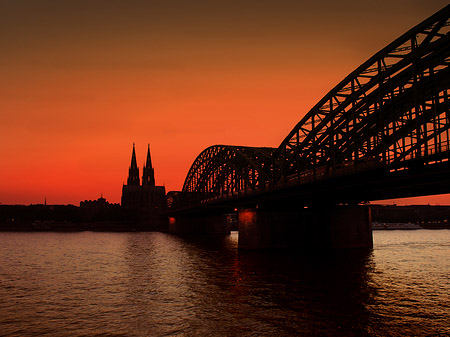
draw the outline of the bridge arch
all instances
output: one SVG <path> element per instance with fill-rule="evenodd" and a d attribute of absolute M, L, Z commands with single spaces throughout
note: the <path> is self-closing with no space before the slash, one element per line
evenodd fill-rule
<path fill-rule="evenodd" d="M 345 167 L 361 165 L 400 165 L 399 163 L 424 157 L 432 154 L 448 152 L 450 143 L 449 131 L 450 123 L 450 33 L 450 6 L 447 6 L 397 39 L 373 56 L 345 78 L 315 105 L 292 130 L 273 154 L 270 164 L 271 184 L 278 184 L 287 179 L 299 179 L 307 172 L 313 172 L 314 176 L 321 170 L 325 170 L 329 173 L 336 172 Z"/>
<path fill-rule="evenodd" d="M 253 191 L 257 189 L 267 181 L 269 177 L 264 169 L 264 163 L 268 160 L 275 149 L 266 147 L 252 147 L 238 146 L 214 145 L 202 151 L 193 163 L 187 175 L 182 192 L 199 193 L 210 196 L 225 195 L 230 195 L 246 191 Z"/>
<path fill-rule="evenodd" d="M 374 55 L 352 72 L 322 98 L 299 122 L 277 148 L 217 145 L 207 148 L 196 158 L 187 175 L 182 192 L 201 195 L 200 200 L 217 196 L 224 197 L 242 193 L 273 189 L 287 184 L 292 185 L 317 179 L 321 175 L 329 177 L 358 171 L 371 170 L 380 167 L 388 171 L 408 169 L 408 165 L 450 161 L 450 4 L 407 32 Z"/>

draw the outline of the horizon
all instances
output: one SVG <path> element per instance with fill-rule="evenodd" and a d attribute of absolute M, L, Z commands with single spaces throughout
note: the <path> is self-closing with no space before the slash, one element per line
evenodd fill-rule
<path fill-rule="evenodd" d="M 2 127 L 0 205 L 28 205 L 43 202 L 56 205 L 77 204 L 85 200 L 96 200 L 101 193 L 110 203 L 120 203 L 121 188 L 127 177 L 134 141 L 138 165 L 141 171 L 149 143 L 157 185 L 166 186 L 166 191 L 180 190 L 190 166 L 201 151 L 214 144 L 277 147 L 301 118 L 332 88 L 367 59 L 414 26 L 447 5 L 447 1 L 379 1 L 376 5 L 347 0 L 338 4 L 328 0 L 305 4 L 289 0 L 283 0 L 274 4 L 268 1 L 232 1 L 211 3 L 197 0 L 187 4 L 176 0 L 170 5 L 154 1 L 66 1 L 44 0 L 37 3 L 26 0 L 19 2 L 1 2 L 1 43 L 5 46 L 0 67 L 4 75 L 0 81 L 1 93 L 0 103 Z M 450 194 L 385 201 L 389 204 L 450 204 Z"/>

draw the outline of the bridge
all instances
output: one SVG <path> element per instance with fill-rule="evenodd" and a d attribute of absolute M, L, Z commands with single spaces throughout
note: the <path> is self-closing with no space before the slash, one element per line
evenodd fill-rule
<path fill-rule="evenodd" d="M 174 233 L 210 231 L 226 231 L 231 218 L 237 216 L 239 229 L 239 246 L 243 248 L 284 247 L 303 245 L 314 245 L 338 247 L 370 247 L 372 243 L 370 207 L 365 205 L 366 201 L 446 193 L 450 193 L 450 97 L 450 4 L 407 32 L 374 55 L 351 73 L 325 95 L 298 123 L 277 148 L 216 145 L 207 148 L 195 159 L 186 177 L 182 191 L 168 193 L 171 204 L 170 231 Z"/>

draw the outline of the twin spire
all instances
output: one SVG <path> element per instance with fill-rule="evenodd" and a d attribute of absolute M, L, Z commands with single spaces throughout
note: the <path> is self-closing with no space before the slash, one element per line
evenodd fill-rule
<path fill-rule="evenodd" d="M 155 186 L 154 170 L 152 166 L 150 151 L 150 148 L 148 144 L 147 158 L 146 163 L 143 168 L 142 185 Z M 135 143 L 133 143 L 133 148 L 132 153 L 131 164 L 129 168 L 129 174 L 127 182 L 127 185 L 133 185 L 138 186 L 140 185 L 139 170 L 137 163 L 135 151 Z"/>
<path fill-rule="evenodd" d="M 145 166 L 143 168 L 142 185 L 156 186 L 155 185 L 154 170 L 152 166 L 152 163 L 150 153 L 150 148 L 148 143 L 148 146 L 147 157 Z"/>

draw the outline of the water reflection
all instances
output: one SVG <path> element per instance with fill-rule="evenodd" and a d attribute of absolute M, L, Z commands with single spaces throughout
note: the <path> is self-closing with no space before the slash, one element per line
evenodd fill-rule
<path fill-rule="evenodd" d="M 203 335 L 226 336 L 312 335 L 358 336 L 447 335 L 450 331 L 447 323 L 450 299 L 449 272 L 450 234 L 422 231 L 413 234 L 383 233 L 375 235 L 375 248 L 371 251 L 323 252 L 300 253 L 291 251 L 237 251 L 237 233 L 230 236 L 180 237 L 157 233 L 0 233 L 0 324 L 2 336 L 58 336 L 62 335 L 84 336 L 108 335 L 141 336 Z"/>
<path fill-rule="evenodd" d="M 217 335 L 251 334 L 262 335 L 282 334 L 287 335 L 299 333 L 346 335 L 367 335 L 369 313 L 366 307 L 371 301 L 373 291 L 368 283 L 369 272 L 372 262 L 371 253 L 365 250 L 350 254 L 309 256 L 285 252 L 245 252 L 237 250 L 237 234 L 227 237 L 177 237 L 160 234 L 152 234 L 148 236 L 130 236 L 127 254 L 130 275 L 127 279 L 131 295 L 130 302 L 136 303 L 142 334 L 149 333 L 144 327 L 151 327 L 153 332 L 175 334 L 182 331 L 188 334 L 207 334 L 213 332 Z"/>

